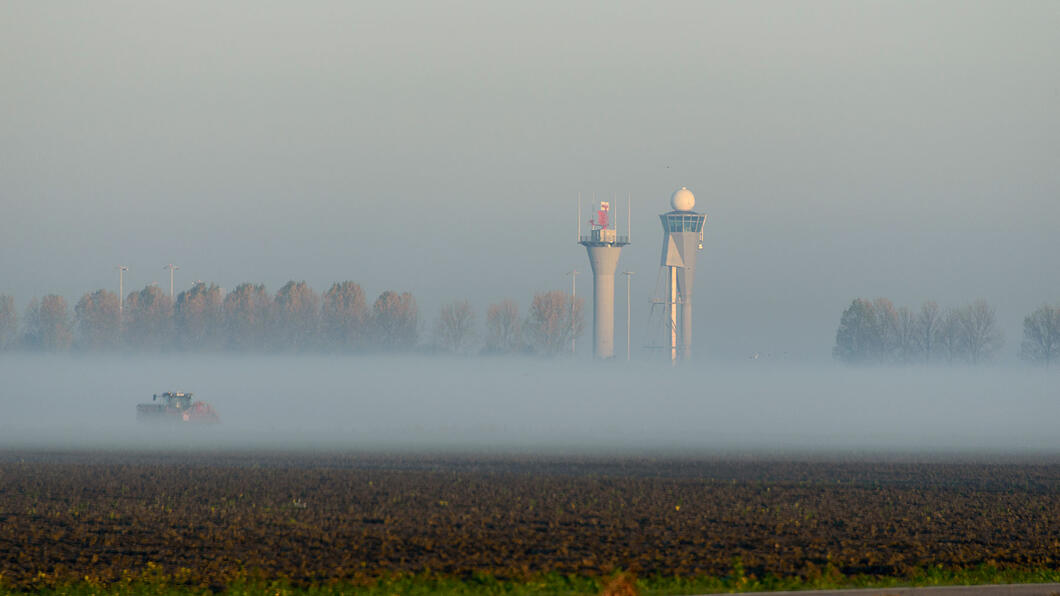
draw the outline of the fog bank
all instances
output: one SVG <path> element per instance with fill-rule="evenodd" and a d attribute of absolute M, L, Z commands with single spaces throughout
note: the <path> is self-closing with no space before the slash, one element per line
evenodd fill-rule
<path fill-rule="evenodd" d="M 1019 368 L 971 369 L 917 369 L 810 367 L 778 364 L 702 365 L 673 369 L 663 364 L 592 364 L 540 359 L 472 359 L 337 357 L 177 357 L 101 358 L 6 356 L 1 359 L 0 447 L 212 449 L 310 449 L 575 453 L 725 453 L 749 451 L 898 452 L 970 451 L 990 453 L 1060 451 L 1055 421 L 1060 413 L 1055 372 Z M 144 427 L 135 421 L 135 405 L 170 389 L 190 392 L 213 405 L 223 420 L 219 426 L 201 429 Z"/>

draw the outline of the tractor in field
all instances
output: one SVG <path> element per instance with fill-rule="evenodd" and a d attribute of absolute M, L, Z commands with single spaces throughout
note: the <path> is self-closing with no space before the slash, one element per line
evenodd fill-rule
<path fill-rule="evenodd" d="M 219 422 L 219 418 L 213 408 L 208 403 L 200 401 L 192 401 L 193 394 L 189 392 L 165 392 L 161 394 L 155 394 L 151 403 L 142 403 L 137 405 L 137 420 L 141 422 L 149 422 L 201 424 L 211 424 Z"/>

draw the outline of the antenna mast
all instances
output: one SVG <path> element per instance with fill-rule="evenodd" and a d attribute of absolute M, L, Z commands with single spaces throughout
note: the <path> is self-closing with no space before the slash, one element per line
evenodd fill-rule
<path fill-rule="evenodd" d="M 581 216 L 581 194 L 579 191 L 578 196 L 577 229 L 577 234 L 576 241 L 580 243 L 581 236 L 580 232 Z"/>
<path fill-rule="evenodd" d="M 614 225 L 614 229 L 619 230 L 618 219 L 618 214 L 619 212 L 616 208 L 614 216 L 611 218 L 610 225 Z M 611 203 L 617 206 L 616 199 L 616 193 L 612 192 L 612 198 Z"/>

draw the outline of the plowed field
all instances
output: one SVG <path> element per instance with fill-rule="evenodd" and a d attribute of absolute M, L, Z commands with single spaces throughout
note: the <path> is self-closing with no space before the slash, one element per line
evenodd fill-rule
<path fill-rule="evenodd" d="M 551 572 L 596 576 L 627 568 L 639 575 L 719 576 L 738 570 L 749 575 L 810 576 L 824 572 L 892 576 L 928 567 L 963 568 L 986 564 L 1004 568 L 1056 569 L 1060 563 L 1060 463 L 858 463 L 827 461 L 474 458 L 451 458 L 259 454 L 53 454 L 7 452 L 0 455 L 0 580 L 8 586 L 39 587 L 42 581 L 116 581 L 130 574 L 164 572 L 190 584 L 223 586 L 241 577 L 283 578 L 298 584 L 369 579 L 401 571 L 463 577 L 479 573 L 512 579 Z"/>

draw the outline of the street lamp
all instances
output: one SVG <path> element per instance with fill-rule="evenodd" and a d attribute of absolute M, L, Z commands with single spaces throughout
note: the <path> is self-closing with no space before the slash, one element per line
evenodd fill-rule
<path fill-rule="evenodd" d="M 572 276 L 572 288 L 571 313 L 572 351 L 572 355 L 575 354 L 576 342 L 576 324 L 575 317 L 576 295 L 576 278 L 580 271 L 574 269 L 566 274 Z"/>
<path fill-rule="evenodd" d="M 116 267 L 119 271 L 119 314 L 121 315 L 123 312 L 124 295 L 123 288 L 123 278 L 124 272 L 128 271 L 128 266 L 120 265 Z"/>
<path fill-rule="evenodd" d="M 180 268 L 172 264 L 168 264 L 162 268 L 164 269 L 168 269 L 170 273 L 170 297 L 172 301 L 174 294 L 174 271 Z"/>

